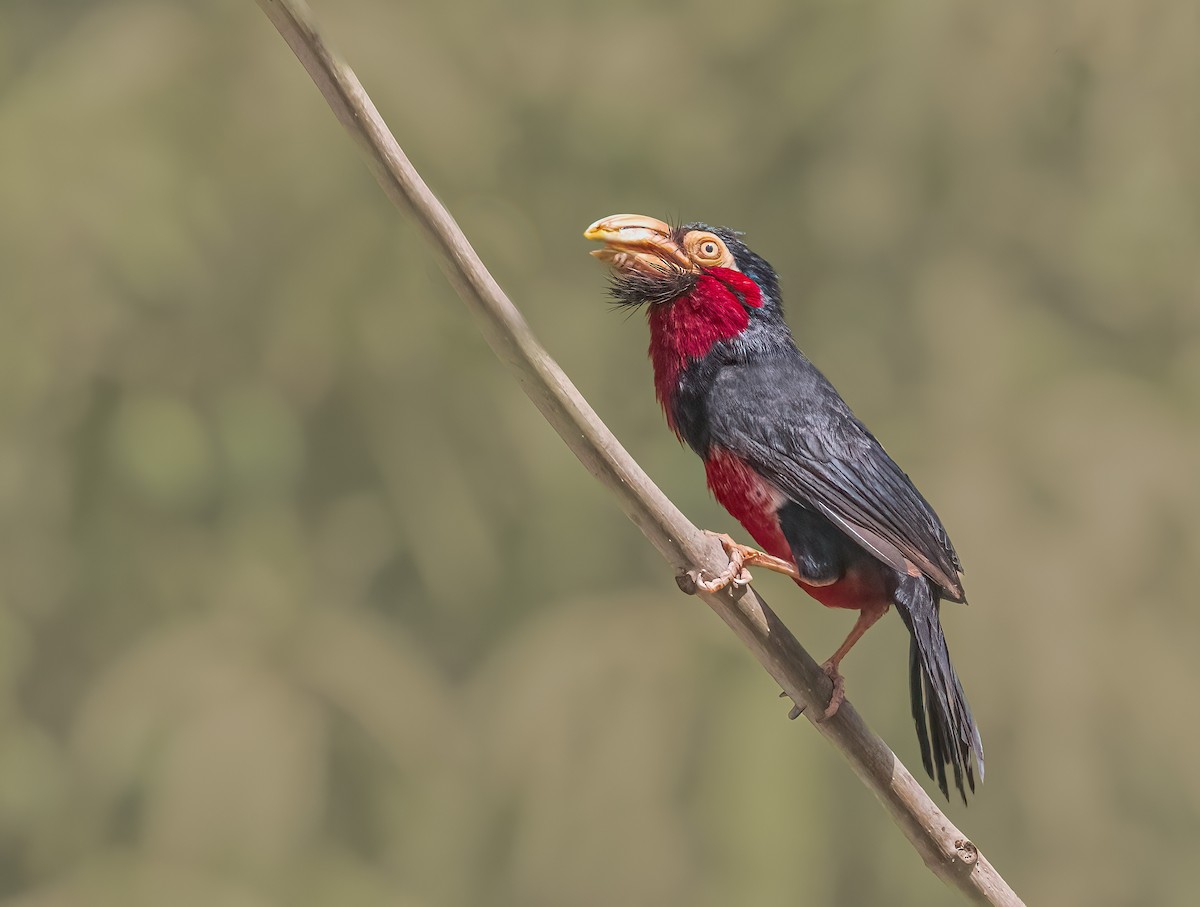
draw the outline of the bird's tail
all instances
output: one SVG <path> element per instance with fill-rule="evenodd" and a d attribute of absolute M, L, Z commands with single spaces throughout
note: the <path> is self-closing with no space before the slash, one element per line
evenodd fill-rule
<path fill-rule="evenodd" d="M 964 779 L 974 793 L 975 779 L 970 759 L 973 753 L 981 782 L 984 775 L 984 754 L 980 735 L 972 717 L 961 683 L 953 668 L 939 618 L 940 598 L 925 576 L 905 576 L 894 595 L 897 608 L 911 635 L 910 658 L 910 690 L 912 711 L 925 769 L 937 782 L 944 795 L 948 797 L 947 766 L 951 768 L 955 784 L 965 803 L 967 796 Z"/>

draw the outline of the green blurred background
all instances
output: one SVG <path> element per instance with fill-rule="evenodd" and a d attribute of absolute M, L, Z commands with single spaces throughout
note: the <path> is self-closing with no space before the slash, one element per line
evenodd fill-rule
<path fill-rule="evenodd" d="M 490 353 L 413 229 L 387 202 L 300 67 L 254 3 L 76 2 L 0 3 L 0 902 L 6 907 L 189 905 L 935 905 L 955 903 L 832 750 L 803 722 L 791 723 L 771 681 L 704 605 L 677 594 L 670 572 L 558 440 Z M 1196 570 L 1200 562 L 1200 11 L 1188 0 L 978 3 L 967 0 L 772 0 L 659 4 L 502 0 L 464 4 L 348 0 L 316 9 L 410 154 L 558 360 L 647 470 L 699 525 L 734 528 L 705 491 L 700 463 L 670 437 L 652 395 L 643 323 L 611 312 L 581 229 L 600 215 L 628 211 L 735 225 L 779 270 L 797 337 L 938 507 L 965 561 L 972 607 L 947 609 L 948 635 L 987 745 L 989 778 L 970 808 L 947 808 L 1031 904 L 1193 904 L 1200 825 Z M 890 617 L 845 662 L 851 699 L 912 767 L 920 766 L 907 708 L 905 629 Z M 766 575 L 759 586 L 816 656 L 830 652 L 851 624 Z"/>

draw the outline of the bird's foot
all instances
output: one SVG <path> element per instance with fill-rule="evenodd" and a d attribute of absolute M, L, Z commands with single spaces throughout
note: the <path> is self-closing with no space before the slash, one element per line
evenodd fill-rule
<path fill-rule="evenodd" d="M 833 685 L 833 690 L 822 720 L 829 719 L 836 714 L 845 698 L 845 679 L 838 669 L 838 664 L 831 659 L 821 665 L 821 669 L 830 679 Z"/>
<path fill-rule="evenodd" d="M 696 576 L 695 583 L 698 588 L 710 593 L 720 591 L 732 583 L 736 586 L 746 586 L 753 578 L 745 567 L 746 563 L 763 554 L 755 549 L 736 543 L 728 534 L 706 531 L 704 532 L 721 543 L 729 558 L 729 566 L 710 581 Z"/>
<path fill-rule="evenodd" d="M 820 720 L 825 720 L 833 717 L 838 711 L 845 698 L 845 683 L 844 678 L 832 660 L 820 665 L 821 669 L 831 680 L 833 688 L 830 700 Z M 788 716 L 792 721 L 804 714 L 806 708 L 804 704 L 794 702 Z M 785 691 L 780 693 L 780 698 L 786 698 L 790 695 Z"/>

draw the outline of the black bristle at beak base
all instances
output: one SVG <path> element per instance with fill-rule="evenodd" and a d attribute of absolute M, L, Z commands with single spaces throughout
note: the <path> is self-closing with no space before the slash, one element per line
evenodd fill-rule
<path fill-rule="evenodd" d="M 617 308 L 636 308 L 646 305 L 667 304 L 688 293 L 694 288 L 698 278 L 698 274 L 678 269 L 656 273 L 651 273 L 633 270 L 614 274 L 610 279 L 609 294 Z"/>

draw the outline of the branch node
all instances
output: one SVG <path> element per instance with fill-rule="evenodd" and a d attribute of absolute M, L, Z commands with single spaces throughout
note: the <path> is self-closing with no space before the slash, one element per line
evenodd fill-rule
<path fill-rule="evenodd" d="M 955 849 L 958 856 L 965 864 L 972 865 L 977 862 L 979 855 L 977 847 L 968 839 L 963 838 L 955 841 Z"/>
<path fill-rule="evenodd" d="M 695 595 L 698 590 L 698 572 L 693 570 L 678 574 L 675 577 L 676 584 L 682 592 L 688 595 Z"/>

